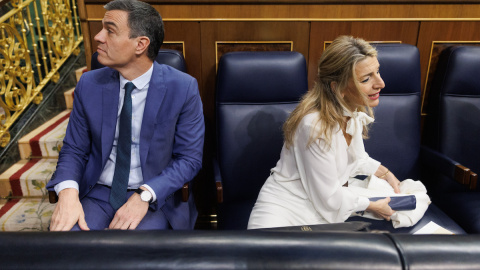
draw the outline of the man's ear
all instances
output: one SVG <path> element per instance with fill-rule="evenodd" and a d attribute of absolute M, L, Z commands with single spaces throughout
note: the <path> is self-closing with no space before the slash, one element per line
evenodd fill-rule
<path fill-rule="evenodd" d="M 136 52 L 137 55 L 143 54 L 147 49 L 150 43 L 150 41 L 148 37 L 144 36 L 139 36 L 141 37 L 137 37 L 137 41 Z"/>

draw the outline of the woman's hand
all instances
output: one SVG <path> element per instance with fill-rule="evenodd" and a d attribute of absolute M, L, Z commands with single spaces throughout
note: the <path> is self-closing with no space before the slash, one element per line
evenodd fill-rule
<path fill-rule="evenodd" d="M 387 174 L 384 179 L 393 187 L 395 193 L 400 193 L 400 187 L 399 189 L 400 182 L 393 173 L 391 173 L 391 172 Z"/>
<path fill-rule="evenodd" d="M 380 165 L 375 174 L 376 177 L 386 180 L 393 188 L 395 193 L 400 193 L 400 187 L 399 189 L 400 182 L 391 171 L 384 166 L 382 165 Z"/>
<path fill-rule="evenodd" d="M 391 216 L 395 213 L 388 204 L 391 200 L 390 197 L 386 197 L 388 198 L 377 200 L 379 201 L 371 202 L 370 203 L 366 210 L 373 213 L 377 216 L 386 220 L 389 221 L 391 220 Z"/>

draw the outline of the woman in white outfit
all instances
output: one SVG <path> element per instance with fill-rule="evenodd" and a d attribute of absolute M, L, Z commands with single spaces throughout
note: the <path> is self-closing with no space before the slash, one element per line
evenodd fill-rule
<path fill-rule="evenodd" d="M 368 156 L 364 149 L 363 140 L 367 135 L 368 130 L 367 125 L 373 121 L 371 108 L 379 104 L 379 92 L 386 86 L 379 73 L 379 64 L 376 50 L 364 40 L 347 36 L 341 36 L 333 41 L 324 52 L 319 61 L 315 86 L 305 94 L 300 103 L 288 118 L 283 127 L 285 140 L 280 159 L 262 188 L 250 217 L 248 227 L 250 229 L 344 222 L 351 214 L 360 211 L 368 211 L 381 218 L 388 220 L 394 212 L 388 205 L 390 197 L 371 203 L 367 197 L 358 196 L 348 187 L 349 179 L 357 175 L 374 175 L 387 181 L 393 188 L 395 192 L 399 192 L 399 180 L 387 168 Z"/>

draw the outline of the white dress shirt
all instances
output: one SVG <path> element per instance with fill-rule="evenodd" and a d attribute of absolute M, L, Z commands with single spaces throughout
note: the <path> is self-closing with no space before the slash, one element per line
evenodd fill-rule
<path fill-rule="evenodd" d="M 362 135 L 363 125 L 373 120 L 364 113 L 360 112 L 351 113 L 346 111 L 345 115 L 351 117 L 347 126 L 347 132 L 352 134 L 352 140 L 348 146 L 342 131 L 338 125 L 333 132 L 329 147 L 323 138 L 314 141 L 307 146 L 312 132 L 318 132 L 320 123 L 316 125 L 318 118 L 318 113 L 312 113 L 305 116 L 300 123 L 296 130 L 292 146 L 287 149 L 284 144 L 280 158 L 261 191 L 251 214 L 248 229 L 275 227 L 294 226 L 312 224 L 344 222 L 353 212 L 366 210 L 370 202 L 367 197 L 356 194 L 343 185 L 356 175 L 373 175 L 380 166 L 380 162 L 370 158 L 364 149 Z"/>

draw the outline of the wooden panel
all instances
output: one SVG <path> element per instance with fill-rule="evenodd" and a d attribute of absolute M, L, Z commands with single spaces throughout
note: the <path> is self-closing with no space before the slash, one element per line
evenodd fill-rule
<path fill-rule="evenodd" d="M 419 26 L 419 22 L 312 22 L 311 26 L 310 39 L 309 63 L 308 67 L 309 75 L 309 86 L 311 87 L 317 73 L 317 67 L 318 61 L 324 49 L 325 43 L 333 40 L 340 35 L 350 35 L 363 38 L 368 41 L 379 41 L 400 42 L 408 44 L 416 45 Z"/>
<path fill-rule="evenodd" d="M 102 29 L 102 23 L 103 22 L 100 21 L 96 22 L 88 22 L 89 28 L 89 34 L 88 39 L 91 43 L 89 47 L 91 48 L 91 50 L 87 50 L 87 46 L 85 46 L 85 53 L 87 65 L 87 66 L 90 71 L 91 65 L 91 58 L 92 54 L 97 50 L 98 43 L 94 40 L 94 38 Z"/>
<path fill-rule="evenodd" d="M 155 8 L 161 13 L 164 19 L 206 19 L 210 20 L 219 19 L 233 19 L 246 18 L 255 19 L 264 18 L 268 19 L 272 18 L 279 19 L 290 18 L 298 20 L 315 20 L 336 19 L 340 18 L 347 19 L 371 18 L 378 19 L 382 18 L 389 19 L 408 18 L 417 20 L 424 18 L 467 18 L 478 19 L 478 14 L 480 14 L 480 5 L 476 4 L 455 5 L 451 4 L 440 5 L 432 4 L 419 5 L 403 4 L 390 5 L 374 4 L 365 5 L 347 4 L 342 4 L 338 5 L 328 4 L 324 5 L 320 4 L 298 4 L 293 5 L 285 4 L 272 5 L 266 4 L 210 4 L 212 5 L 191 4 L 187 3 L 179 5 L 175 4 L 154 4 Z M 103 16 L 103 4 L 88 4 L 86 8 L 88 19 L 101 19 Z"/>
<path fill-rule="evenodd" d="M 244 51 L 293 51 L 293 42 L 289 41 L 273 41 L 269 42 L 259 41 L 255 42 L 247 41 L 248 42 L 242 41 L 221 41 L 216 43 L 216 70 L 218 70 L 218 62 L 222 55 L 229 52 Z"/>
<path fill-rule="evenodd" d="M 422 22 L 421 24 L 418 42 L 417 46 L 420 50 L 422 79 L 423 100 L 422 107 L 422 114 L 424 115 L 428 114 L 428 99 L 429 85 L 426 81 L 432 79 L 436 64 L 438 60 L 439 53 L 442 47 L 449 44 L 454 44 L 469 43 L 472 41 L 480 41 L 480 22 Z"/>
<path fill-rule="evenodd" d="M 202 22 L 201 25 L 202 70 L 205 114 L 207 120 L 213 124 L 214 101 L 216 70 L 216 53 L 215 42 L 220 41 L 269 41 L 273 42 L 277 41 L 289 41 L 293 42 L 293 50 L 302 53 L 308 60 L 309 23 L 305 22 Z"/>
<path fill-rule="evenodd" d="M 202 83 L 202 77 L 201 66 L 202 58 L 201 54 L 200 37 L 200 24 L 197 22 L 164 22 L 165 26 L 165 42 L 176 41 L 180 41 L 184 42 L 184 46 L 185 52 L 184 56 L 186 61 L 187 69 L 188 74 L 189 74 L 196 78 L 199 84 L 200 89 L 200 93 L 203 100 L 203 95 L 201 87 Z M 167 44 L 161 48 L 170 48 Z"/>
<path fill-rule="evenodd" d="M 185 57 L 185 49 L 184 42 L 182 41 L 164 41 L 161 47 L 161 49 L 166 49 L 178 51 L 180 53 Z"/>

